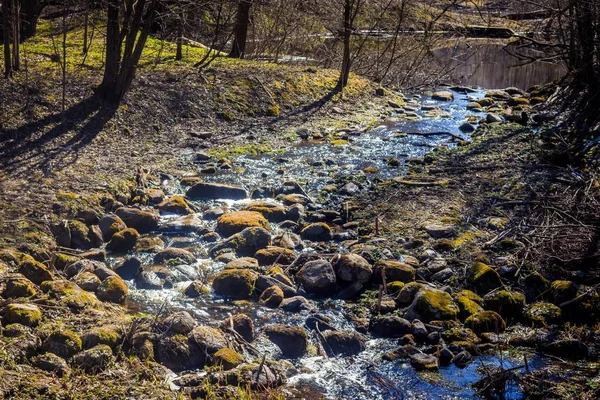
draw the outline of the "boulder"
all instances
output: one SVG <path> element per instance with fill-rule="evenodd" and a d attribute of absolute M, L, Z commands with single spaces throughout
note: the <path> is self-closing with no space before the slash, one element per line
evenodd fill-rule
<path fill-rule="evenodd" d="M 296 275 L 296 279 L 304 288 L 308 292 L 319 296 L 334 295 L 336 284 L 336 276 L 332 265 L 328 262 L 324 260 L 316 260 L 307 262 Z"/>
<path fill-rule="evenodd" d="M 463 290 L 454 296 L 455 301 L 459 309 L 459 319 L 463 321 L 472 315 L 482 311 L 484 310 L 481 306 L 483 299 L 476 294 L 468 290 Z"/>
<path fill-rule="evenodd" d="M 551 303 L 541 302 L 537 302 L 533 304 L 531 304 L 525 313 L 526 318 L 535 326 L 540 327 L 547 327 L 547 326 L 559 323 L 561 321 L 562 313 L 561 308 Z"/>
<path fill-rule="evenodd" d="M 283 206 L 276 203 L 273 203 L 261 201 L 259 202 L 253 202 L 245 208 L 246 211 L 257 212 L 263 215 L 269 222 L 273 222 L 278 223 L 283 221 L 287 219 L 287 214 L 286 210 Z"/>
<path fill-rule="evenodd" d="M 17 323 L 26 326 L 35 327 L 40 323 L 42 315 L 41 311 L 36 305 L 30 304 L 26 304 L 15 303 L 11 304 L 8 304 L 5 309 L 5 323 L 10 324 Z"/>
<path fill-rule="evenodd" d="M 329 355 L 334 356 L 340 355 L 347 356 L 357 355 L 365 349 L 366 345 L 366 338 L 357 332 L 353 331 L 342 331 L 328 330 L 323 333 L 323 335 L 326 345 L 326 350 Z"/>
<path fill-rule="evenodd" d="M 105 301 L 121 304 L 124 303 L 127 298 L 128 294 L 128 288 L 121 278 L 117 276 L 110 276 L 104 280 L 98 288 L 97 293 L 98 299 Z"/>
<path fill-rule="evenodd" d="M 196 326 L 188 336 L 192 338 L 199 348 L 200 352 L 212 355 L 222 348 L 227 347 L 227 341 L 222 331 L 216 328 L 207 326 Z"/>
<path fill-rule="evenodd" d="M 247 228 L 255 227 L 259 228 L 263 228 L 270 232 L 270 225 L 266 218 L 260 213 L 252 211 L 238 211 L 236 212 L 227 213 L 218 218 L 217 222 L 216 231 L 224 237 L 228 237 L 242 231 Z"/>
<path fill-rule="evenodd" d="M 283 299 L 279 306 L 279 308 L 285 311 L 290 312 L 297 312 L 309 310 L 312 310 L 312 307 L 309 301 L 305 297 L 301 296 L 296 296 L 292 297 Z"/>
<path fill-rule="evenodd" d="M 65 377 L 70 373 L 70 369 L 66 361 L 62 358 L 52 353 L 45 353 L 35 357 L 32 361 L 32 365 L 36 368 L 56 374 L 59 377 Z"/>
<path fill-rule="evenodd" d="M 465 320 L 465 327 L 471 329 L 474 333 L 479 334 L 486 332 L 490 332 L 499 333 L 503 332 L 506 328 L 506 324 L 502 317 L 497 313 L 493 311 L 483 311 L 472 315 Z"/>
<path fill-rule="evenodd" d="M 227 298 L 238 299 L 247 299 L 251 297 L 253 293 L 258 275 L 254 272 L 246 269 L 231 269 L 222 271 L 216 274 L 213 280 L 212 286 L 216 294 Z"/>
<path fill-rule="evenodd" d="M 52 332 L 46 339 L 42 345 L 43 350 L 56 355 L 65 359 L 69 358 L 82 350 L 82 341 L 77 333 L 66 329 L 62 329 Z"/>
<path fill-rule="evenodd" d="M 192 186 L 186 193 L 186 197 L 192 200 L 221 199 L 241 200 L 247 198 L 247 192 L 242 188 L 221 184 L 201 182 Z"/>
<path fill-rule="evenodd" d="M 213 356 L 212 361 L 212 365 L 220 368 L 225 371 L 230 370 L 238 366 L 244 362 L 244 358 L 241 354 L 234 350 L 229 348 L 222 348 L 216 352 Z"/>
<path fill-rule="evenodd" d="M 228 262 L 223 269 L 244 269 L 259 270 L 259 264 L 257 259 L 252 257 L 241 257 Z"/>
<path fill-rule="evenodd" d="M 217 256 L 224 253 L 233 252 L 240 256 L 252 256 L 260 249 L 268 247 L 271 243 L 271 235 L 269 231 L 263 228 L 247 228 L 237 234 L 233 235 L 216 245 L 210 250 L 213 257 Z"/>
<path fill-rule="evenodd" d="M 317 222 L 319 223 L 314 223 L 307 226 L 301 230 L 300 235 L 303 239 L 313 241 L 328 241 L 332 239 L 332 233 L 331 229 L 327 224 L 322 222 Z"/>
<path fill-rule="evenodd" d="M 196 324 L 194 320 L 190 314 L 186 311 L 180 311 L 172 314 L 168 316 L 163 320 L 162 324 L 166 331 L 173 332 L 177 334 L 182 334 L 186 335 L 191 332 Z"/>
<path fill-rule="evenodd" d="M 283 232 L 275 237 L 273 240 L 273 245 L 276 246 L 291 249 L 296 249 L 302 245 L 302 239 L 297 234 L 289 232 Z"/>
<path fill-rule="evenodd" d="M 5 298 L 11 298 L 30 297 L 35 295 L 37 291 L 35 284 L 28 279 L 23 277 L 13 277 L 15 278 L 10 278 L 6 281 L 6 285 L 2 295 Z"/>
<path fill-rule="evenodd" d="M 116 212 L 116 214 L 129 228 L 133 228 L 141 234 L 148 233 L 158 229 L 159 221 L 159 216 L 153 212 L 145 211 L 133 208 L 121 207 Z"/>
<path fill-rule="evenodd" d="M 131 250 L 135 247 L 140 235 L 134 228 L 126 228 L 114 234 L 107 245 L 107 250 L 115 252 L 127 252 Z"/>
<path fill-rule="evenodd" d="M 155 236 L 149 236 L 147 237 L 139 238 L 136 243 L 135 251 L 141 253 L 155 253 L 164 249 L 165 244 L 163 240 L 159 237 Z"/>
<path fill-rule="evenodd" d="M 158 253 L 154 256 L 153 262 L 156 264 L 161 265 L 169 263 L 169 261 L 174 260 L 177 262 L 187 264 L 192 264 L 196 261 L 196 257 L 190 252 L 184 249 L 178 248 L 174 248 L 170 247 Z"/>
<path fill-rule="evenodd" d="M 114 359 L 111 348 L 105 345 L 99 345 L 90 349 L 80 352 L 73 357 L 72 364 L 76 367 L 83 370 L 89 374 L 95 374 L 104 371 Z"/>
<path fill-rule="evenodd" d="M 240 313 L 229 317 L 222 322 L 222 327 L 225 329 L 232 329 L 236 332 L 245 340 L 250 343 L 254 341 L 255 337 L 254 324 L 251 318 L 244 314 Z"/>
<path fill-rule="evenodd" d="M 370 280 L 372 273 L 371 264 L 364 258 L 358 254 L 348 253 L 340 256 L 334 266 L 337 278 L 342 281 L 351 282 L 359 282 L 364 283 Z"/>
<path fill-rule="evenodd" d="M 381 316 L 371 321 L 371 330 L 375 333 L 383 337 L 400 337 L 407 334 L 411 332 L 411 323 L 407 320 L 398 316 L 392 315 L 384 315 L 386 316 Z"/>
<path fill-rule="evenodd" d="M 279 286 L 273 285 L 263 291 L 259 299 L 259 304 L 260 304 L 266 307 L 272 308 L 276 308 L 280 305 L 284 298 L 284 294 L 282 290 Z"/>
<path fill-rule="evenodd" d="M 266 266 L 274 264 L 287 265 L 291 264 L 296 258 L 295 252 L 289 249 L 280 247 L 266 247 L 268 248 L 261 249 L 256 252 L 254 256 L 258 262 L 259 266 Z"/>
<path fill-rule="evenodd" d="M 264 327 L 263 333 L 274 343 L 279 347 L 284 357 L 289 358 L 299 358 L 305 355 L 308 345 L 308 337 L 306 331 L 302 328 L 298 326 L 289 326 L 281 324 L 272 324 Z"/>
<path fill-rule="evenodd" d="M 433 100 L 443 101 L 447 101 L 449 102 L 454 100 L 454 95 L 452 92 L 448 91 L 438 91 L 433 93 L 431 97 L 432 97 Z"/>
<path fill-rule="evenodd" d="M 110 214 L 105 216 L 100 220 L 99 225 L 101 231 L 103 236 L 104 241 L 109 242 L 114 234 L 127 228 L 127 226 L 123 220 L 114 214 Z"/>
<path fill-rule="evenodd" d="M 154 348 L 155 358 L 157 362 L 174 371 L 179 371 L 196 368 L 203 366 L 205 362 L 205 355 L 199 351 L 193 339 L 180 334 L 172 336 L 161 336 L 155 343 Z"/>
<path fill-rule="evenodd" d="M 517 319 L 521 317 L 523 313 L 523 309 L 525 305 L 525 297 L 522 293 L 506 291 L 507 290 L 500 290 L 488 294 L 484 298 L 483 307 L 487 310 L 495 311 L 505 318 L 512 319 Z"/>
<path fill-rule="evenodd" d="M 53 276 L 49 269 L 43 264 L 37 261 L 30 257 L 26 257 L 23 262 L 19 266 L 19 272 L 32 282 L 38 285 L 42 283 L 43 281 L 52 280 Z"/>
<path fill-rule="evenodd" d="M 375 277 L 378 282 L 382 282 L 383 273 L 385 273 L 386 282 L 392 282 L 397 281 L 407 283 L 415 280 L 416 272 L 415 268 L 405 263 L 394 260 L 379 260 L 374 264 Z"/>
<path fill-rule="evenodd" d="M 94 274 L 90 272 L 83 272 L 70 279 L 82 289 L 89 292 L 96 292 L 102 281 Z"/>
<path fill-rule="evenodd" d="M 121 343 L 123 336 L 119 328 L 113 325 L 103 325 L 101 326 L 94 327 L 90 330 L 81 336 L 83 349 L 89 349 L 99 345 L 106 345 L 115 350 Z"/>
<path fill-rule="evenodd" d="M 420 371 L 437 371 L 439 368 L 439 362 L 438 358 L 432 355 L 427 354 L 423 353 L 417 353 L 409 356 L 411 365 L 415 370 Z"/>
<path fill-rule="evenodd" d="M 435 320 L 453 320 L 457 318 L 459 309 L 453 301 L 452 297 L 446 292 L 430 289 L 425 289 L 418 293 L 417 294 L 413 302 L 408 309 L 404 317 L 409 320 L 418 319 L 425 322 L 429 322 Z"/>
<path fill-rule="evenodd" d="M 468 283 L 474 288 L 476 293 L 481 294 L 486 294 L 492 290 L 502 286 L 502 282 L 499 274 L 494 269 L 481 262 L 475 262 L 469 271 L 467 279 Z"/>
<path fill-rule="evenodd" d="M 158 204 L 158 208 L 161 213 L 170 213 L 183 215 L 192 214 L 193 212 L 184 197 L 175 195 L 165 200 Z"/>

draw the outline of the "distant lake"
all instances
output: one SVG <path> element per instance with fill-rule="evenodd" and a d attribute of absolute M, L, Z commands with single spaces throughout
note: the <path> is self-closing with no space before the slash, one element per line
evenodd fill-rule
<path fill-rule="evenodd" d="M 561 64 L 537 62 L 525 65 L 519 65 L 525 61 L 515 58 L 503 49 L 504 45 L 476 42 L 472 44 L 467 43 L 434 51 L 435 55 L 448 60 L 454 68 L 450 75 L 455 83 L 490 88 L 504 88 L 513 86 L 526 89 L 534 85 L 546 83 L 561 77 L 566 73 L 566 68 Z"/>

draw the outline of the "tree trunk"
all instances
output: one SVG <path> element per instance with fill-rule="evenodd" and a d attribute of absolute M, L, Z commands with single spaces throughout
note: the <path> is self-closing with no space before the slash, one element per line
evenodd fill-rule
<path fill-rule="evenodd" d="M 184 26 L 184 22 L 185 20 L 183 12 L 181 12 L 179 17 L 179 21 L 177 29 L 177 43 L 176 60 L 182 60 L 183 58 L 183 46 Z"/>
<path fill-rule="evenodd" d="M 88 51 L 88 42 L 89 20 L 89 16 L 90 0 L 84 0 L 85 4 L 84 17 L 84 32 L 83 45 L 82 54 L 87 55 Z"/>
<path fill-rule="evenodd" d="M 12 69 L 11 50 L 10 46 L 11 42 L 11 25 L 11 18 L 12 0 L 3 0 L 2 4 L 3 22 L 3 36 L 4 54 L 5 78 L 9 78 L 12 77 Z"/>
<path fill-rule="evenodd" d="M 21 32 L 20 14 L 21 5 L 20 7 L 21 0 L 12 0 L 12 11 L 11 15 L 13 16 L 12 21 L 12 34 L 11 38 L 12 46 L 12 63 L 14 72 L 20 70 L 20 48 Z"/>
<path fill-rule="evenodd" d="M 119 65 L 121 49 L 121 33 L 119 23 L 119 12 L 120 0 L 108 0 L 107 23 L 106 52 L 104 76 L 99 88 L 99 92 L 107 99 L 112 98 L 112 91 L 116 82 L 119 70 Z"/>
<path fill-rule="evenodd" d="M 234 38 L 232 48 L 229 54 L 229 57 L 234 58 L 245 58 L 247 39 L 250 11 L 252 0 L 239 0 L 238 7 L 234 32 Z"/>
<path fill-rule="evenodd" d="M 352 9 L 353 7 L 352 0 L 346 0 L 344 4 L 344 11 L 343 34 L 343 55 L 341 71 L 340 77 L 338 82 L 338 86 L 342 88 L 346 87 L 348 83 L 349 75 L 351 68 L 351 49 L 350 45 L 352 29 Z"/>
<path fill-rule="evenodd" d="M 24 0 L 21 5 L 21 18 L 22 22 L 21 27 L 21 38 L 24 40 L 36 34 L 37 23 L 42 11 L 45 6 L 42 4 L 42 0 Z"/>

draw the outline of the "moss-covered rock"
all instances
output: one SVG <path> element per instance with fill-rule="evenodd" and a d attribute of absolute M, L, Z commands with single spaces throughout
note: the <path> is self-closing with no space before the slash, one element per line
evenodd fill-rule
<path fill-rule="evenodd" d="M 459 310 L 452 298 L 448 293 L 441 291 L 426 289 L 417 294 L 413 302 L 407 311 L 405 317 L 410 320 L 417 319 L 426 322 L 437 320 L 453 320 L 457 318 Z"/>
<path fill-rule="evenodd" d="M 231 269 L 222 271 L 216 274 L 213 280 L 212 286 L 216 294 L 227 298 L 240 299 L 247 299 L 252 296 L 258 276 L 255 272 L 249 270 L 239 269 Z"/>
<path fill-rule="evenodd" d="M 56 269 L 60 271 L 61 271 L 65 270 L 68 266 L 80 260 L 80 258 L 79 257 L 66 254 L 62 253 L 55 253 L 53 259 L 53 264 Z"/>
<path fill-rule="evenodd" d="M 69 221 L 69 227 L 71 238 L 71 247 L 79 249 L 88 249 L 94 247 L 89 237 L 90 231 L 89 227 L 85 223 L 75 220 Z"/>
<path fill-rule="evenodd" d="M 560 322 L 562 315 L 561 308 L 551 303 L 542 302 L 538 302 L 530 305 L 525 312 L 525 317 L 535 326 L 540 327 L 544 327 L 555 324 Z"/>
<path fill-rule="evenodd" d="M 223 348 L 227 347 L 227 341 L 222 331 L 216 328 L 207 326 L 196 326 L 188 336 L 199 348 L 200 352 L 211 355 Z"/>
<path fill-rule="evenodd" d="M 528 302 L 532 302 L 543 298 L 548 296 L 551 282 L 548 280 L 538 272 L 533 272 L 524 278 L 524 289 L 526 296 Z"/>
<path fill-rule="evenodd" d="M 254 257 L 258 262 L 260 266 L 264 266 L 271 265 L 275 263 L 282 265 L 289 265 L 296 259 L 296 255 L 294 251 L 286 248 L 270 246 L 264 249 L 260 249 L 255 253 Z"/>
<path fill-rule="evenodd" d="M 414 300 L 418 292 L 424 288 L 423 284 L 416 282 L 410 282 L 405 284 L 400 291 L 395 299 L 397 304 L 402 307 L 410 305 Z"/>
<path fill-rule="evenodd" d="M 386 282 L 390 282 L 397 281 L 407 283 L 415 280 L 416 272 L 415 268 L 405 263 L 394 260 L 379 260 L 374 264 L 375 277 L 378 282 L 382 282 L 382 279 L 385 273 Z"/>
<path fill-rule="evenodd" d="M 327 347 L 326 351 L 332 356 L 338 355 L 347 356 L 357 355 L 366 348 L 366 338 L 357 332 L 353 331 L 344 331 L 327 330 L 323 334 Z"/>
<path fill-rule="evenodd" d="M 48 267 L 41 263 L 36 261 L 30 257 L 26 257 L 24 261 L 19 265 L 19 272 L 27 278 L 34 283 L 38 285 L 45 281 L 53 279 L 53 276 Z"/>
<path fill-rule="evenodd" d="M 127 228 L 118 232 L 113 235 L 110 241 L 106 246 L 107 250 L 115 252 L 126 252 L 132 250 L 135 246 L 141 235 L 133 228 Z"/>
<path fill-rule="evenodd" d="M 202 178 L 198 176 L 191 176 L 187 177 L 183 177 L 180 181 L 180 184 L 185 187 L 190 187 L 195 185 L 196 184 L 203 182 L 203 178 Z"/>
<path fill-rule="evenodd" d="M 300 235 L 303 239 L 317 242 L 320 241 L 328 241 L 332 239 L 332 232 L 330 227 L 326 223 L 320 222 L 311 224 L 305 227 L 301 230 Z"/>
<path fill-rule="evenodd" d="M 159 210 L 163 213 L 171 213 L 183 215 L 192 214 L 193 212 L 189 206 L 189 205 L 183 196 L 176 195 L 169 198 L 165 200 L 158 205 Z"/>
<path fill-rule="evenodd" d="M 99 225 L 101 231 L 104 239 L 106 242 L 110 241 L 113 235 L 118 232 L 122 230 L 127 228 L 127 226 L 123 220 L 117 216 L 112 214 L 110 214 L 105 216 L 100 220 Z"/>
<path fill-rule="evenodd" d="M 247 211 L 257 212 L 261 214 L 270 222 L 274 222 L 276 223 L 281 222 L 287 219 L 287 216 L 285 208 L 279 204 L 261 201 L 256 201 L 258 202 L 253 202 L 244 209 Z"/>
<path fill-rule="evenodd" d="M 23 277 L 15 277 L 7 280 L 5 289 L 2 294 L 4 298 L 11 298 L 30 297 L 35 295 L 37 291 L 35 284 L 28 279 Z"/>
<path fill-rule="evenodd" d="M 241 257 L 230 261 L 225 265 L 224 269 L 248 269 L 258 271 L 265 270 L 259 267 L 259 263 L 257 259 L 253 257 Z"/>
<path fill-rule="evenodd" d="M 227 253 L 234 253 L 240 256 L 252 256 L 260 249 L 268 247 L 271 243 L 271 235 L 269 231 L 263 228 L 258 228 L 246 228 L 243 231 L 231 236 L 222 242 L 214 246 L 211 250 L 211 255 L 214 257 Z"/>
<path fill-rule="evenodd" d="M 261 213 L 252 211 L 238 211 L 225 214 L 218 218 L 217 222 L 216 231 L 223 236 L 228 237 L 244 230 L 244 229 L 253 227 L 266 229 L 267 231 L 271 230 L 269 222 Z"/>
<path fill-rule="evenodd" d="M 53 331 L 43 343 L 42 348 L 46 351 L 66 359 L 74 355 L 82 350 L 82 343 L 81 339 L 77 333 L 73 331 L 65 329 Z"/>
<path fill-rule="evenodd" d="M 459 319 L 463 321 L 472 315 L 482 311 L 481 303 L 483 299 L 474 293 L 467 290 L 463 290 L 454 296 L 457 305 L 459 309 Z M 478 298 L 479 302 L 474 301 Z"/>
<path fill-rule="evenodd" d="M 155 264 L 162 265 L 166 264 L 173 260 L 180 263 L 191 264 L 195 262 L 196 258 L 190 251 L 179 248 L 171 247 L 161 251 L 155 255 L 153 260 Z"/>
<path fill-rule="evenodd" d="M 97 295 L 99 300 L 106 301 L 121 304 L 123 304 L 127 298 L 128 294 L 128 287 L 120 277 L 116 276 L 110 276 L 102 282 L 97 291 Z"/>
<path fill-rule="evenodd" d="M 409 356 L 411 365 L 415 370 L 420 371 L 437 371 L 439 368 L 439 362 L 438 358 L 432 355 L 427 354 L 423 353 L 417 353 Z"/>
<path fill-rule="evenodd" d="M 75 283 L 82 289 L 89 292 L 96 292 L 101 283 L 101 281 L 98 276 L 91 272 L 84 271 L 74 276 L 71 280 Z"/>
<path fill-rule="evenodd" d="M 180 371 L 199 367 L 205 364 L 205 355 L 198 351 L 197 347 L 193 341 L 184 335 L 178 334 L 173 336 L 163 336 L 155 343 L 154 350 L 156 361 L 174 371 Z"/>
<path fill-rule="evenodd" d="M 358 254 L 348 253 L 340 256 L 334 264 L 334 269 L 338 280 L 345 282 L 357 282 L 364 283 L 369 281 L 373 273 L 372 270 L 371 265 L 365 258 Z"/>
<path fill-rule="evenodd" d="M 135 251 L 143 253 L 155 253 L 160 251 L 164 249 L 165 244 L 163 240 L 159 237 L 155 236 L 151 236 L 149 237 L 143 237 L 138 239 L 135 246 Z"/>
<path fill-rule="evenodd" d="M 305 355 L 308 345 L 308 337 L 306 331 L 302 327 L 296 326 L 291 326 L 280 324 L 266 325 L 263 331 L 270 341 L 271 341 L 280 348 L 284 357 L 289 358 L 298 358 Z"/>
<path fill-rule="evenodd" d="M 469 283 L 478 294 L 486 294 L 492 290 L 502 286 L 500 275 L 493 269 L 487 265 L 480 262 L 475 262 L 469 271 L 468 278 Z"/>
<path fill-rule="evenodd" d="M 104 371 L 114 359 L 111 348 L 109 346 L 100 344 L 92 348 L 83 351 L 77 354 L 73 358 L 72 363 L 74 366 L 83 370 L 89 374 L 95 374 Z"/>
<path fill-rule="evenodd" d="M 512 319 L 517 319 L 521 317 L 523 313 L 523 309 L 525 305 L 525 297 L 522 293 L 506 291 L 507 290 L 501 290 L 489 294 L 484 297 L 483 307 L 487 310 L 495 311 L 505 318 Z"/>
<path fill-rule="evenodd" d="M 5 311 L 5 321 L 9 324 L 17 323 L 23 325 L 32 327 L 36 326 L 40 323 L 42 315 L 41 311 L 36 305 L 30 304 L 19 304 L 15 303 L 13 304 L 7 304 Z"/>
<path fill-rule="evenodd" d="M 577 296 L 578 289 L 578 285 L 573 282 L 564 280 L 556 280 L 551 283 L 550 288 L 550 296 L 549 296 L 553 303 L 558 304 L 571 300 Z"/>
<path fill-rule="evenodd" d="M 473 315 L 469 317 L 465 320 L 465 327 L 470 329 L 478 335 L 485 332 L 492 332 L 499 333 L 503 332 L 506 328 L 506 324 L 502 317 L 496 312 L 492 311 L 483 311 Z"/>
<path fill-rule="evenodd" d="M 133 228 L 141 234 L 148 233 L 157 229 L 159 224 L 159 216 L 153 212 L 140 210 L 139 209 L 122 207 L 116 211 L 117 216 L 130 228 Z"/>
<path fill-rule="evenodd" d="M 70 374 L 70 369 L 66 361 L 62 358 L 52 353 L 45 353 L 40 355 L 39 355 L 32 359 L 32 365 L 36 368 L 56 374 L 59 377 L 64 377 Z"/>
<path fill-rule="evenodd" d="M 44 281 L 40 287 L 43 292 L 48 294 L 50 298 L 58 300 L 60 305 L 61 305 L 76 309 L 81 309 L 87 307 L 92 306 L 96 303 L 96 299 L 94 295 L 84 291 L 76 283 L 65 280 L 55 280 L 53 281 Z"/>
<path fill-rule="evenodd" d="M 232 369 L 236 367 L 244 362 L 244 357 L 240 354 L 234 350 L 229 348 L 223 348 L 218 351 L 213 355 L 212 360 L 212 365 L 222 368 L 224 370 L 228 370 Z"/>
<path fill-rule="evenodd" d="M 398 281 L 395 281 L 387 283 L 387 290 L 388 294 L 394 297 L 397 297 L 400 292 L 405 285 L 405 283 L 403 282 Z"/>
<path fill-rule="evenodd" d="M 82 335 L 82 344 L 84 349 L 89 349 L 99 345 L 106 345 L 113 349 L 120 345 L 122 340 L 122 335 L 120 329 L 113 325 L 102 325 L 104 326 L 94 327 L 89 331 Z"/>
<path fill-rule="evenodd" d="M 259 299 L 259 303 L 264 306 L 271 308 L 275 308 L 279 307 L 285 296 L 283 290 L 278 286 L 274 285 L 264 290 Z"/>

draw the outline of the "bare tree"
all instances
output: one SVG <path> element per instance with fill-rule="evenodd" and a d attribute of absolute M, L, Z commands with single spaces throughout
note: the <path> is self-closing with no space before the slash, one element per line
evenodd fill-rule
<path fill-rule="evenodd" d="M 251 0 L 239 0 L 237 11 L 236 22 L 234 29 L 234 38 L 231 50 L 228 57 L 237 58 L 244 58 L 246 54 L 247 39 L 250 20 L 250 11 L 253 1 Z"/>
<path fill-rule="evenodd" d="M 134 78 L 137 67 L 150 32 L 151 26 L 155 16 L 158 0 L 108 0 L 106 46 L 105 67 L 104 76 L 98 92 L 107 100 L 113 102 L 120 102 L 129 89 Z M 124 13 L 121 19 L 121 9 Z"/>

